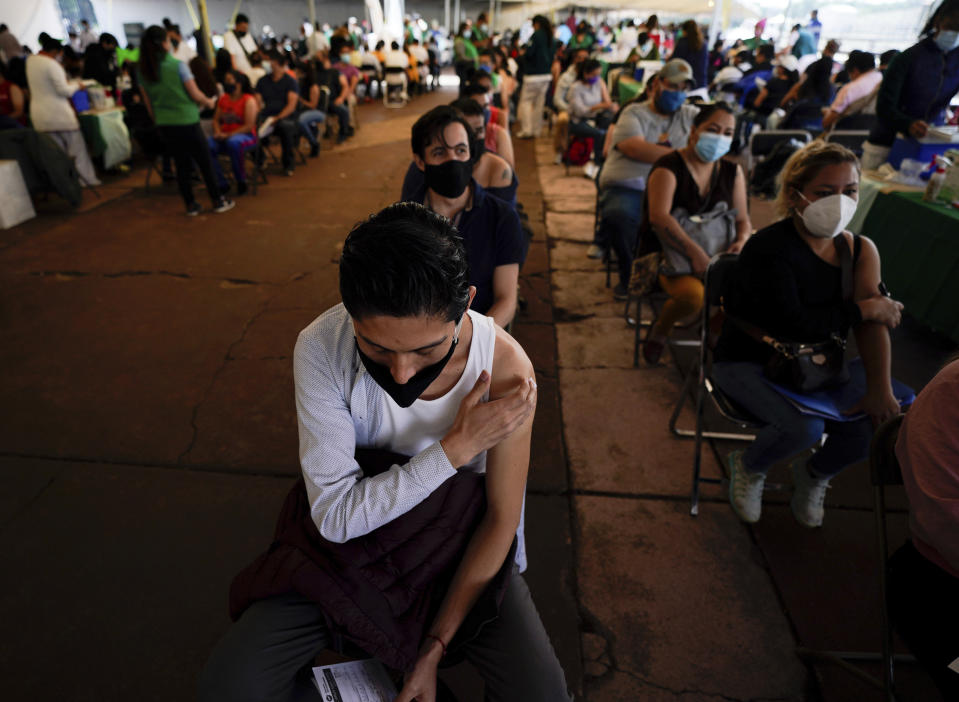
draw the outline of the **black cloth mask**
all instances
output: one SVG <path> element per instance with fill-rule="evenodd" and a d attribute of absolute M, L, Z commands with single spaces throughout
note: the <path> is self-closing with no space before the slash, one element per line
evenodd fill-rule
<path fill-rule="evenodd" d="M 404 384 L 397 383 L 393 377 L 389 367 L 374 361 L 361 350 L 358 343 L 356 347 L 362 363 L 372 378 L 394 401 L 400 408 L 407 408 L 412 405 L 427 388 L 439 375 L 451 359 L 457 345 L 462 322 L 462 316 L 456 325 L 450 349 L 441 360 L 422 369 L 413 376 Z"/>
<path fill-rule="evenodd" d="M 470 142 L 470 154 L 472 163 L 477 163 L 486 151 L 485 140 L 486 139 L 477 137 Z"/>
<path fill-rule="evenodd" d="M 462 161 L 452 159 L 441 164 L 435 165 L 426 164 L 424 171 L 426 186 L 441 196 L 448 198 L 455 198 L 461 195 L 470 183 L 474 163 L 472 160 Z"/>

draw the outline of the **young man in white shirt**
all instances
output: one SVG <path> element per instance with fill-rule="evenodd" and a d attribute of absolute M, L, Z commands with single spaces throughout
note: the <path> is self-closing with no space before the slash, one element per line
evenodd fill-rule
<path fill-rule="evenodd" d="M 354 229 L 346 239 L 340 263 L 340 286 L 343 303 L 327 311 L 301 332 L 294 353 L 294 375 L 302 470 L 311 523 L 320 538 L 342 544 L 390 527 L 460 472 L 485 473 L 486 510 L 472 534 L 438 607 L 415 638 L 421 643 L 396 702 L 434 702 L 437 667 L 474 604 L 504 566 L 521 523 L 536 391 L 532 365 L 518 343 L 486 317 L 469 310 L 476 289 L 469 285 L 465 249 L 451 222 L 412 202 L 388 207 Z M 330 613 L 295 590 L 250 604 L 215 649 L 200 681 L 200 700 L 264 699 L 307 699 L 309 684 L 296 678 L 331 641 Z M 569 701 L 565 678 L 519 570 L 526 562 L 518 553 L 497 615 L 460 647 L 485 680 L 487 700 Z M 357 449 L 376 448 L 411 456 L 407 462 L 366 477 L 355 458 Z"/>
<path fill-rule="evenodd" d="M 249 18 L 244 14 L 240 13 L 236 17 L 234 29 L 223 34 L 224 46 L 232 56 L 234 69 L 238 70 L 248 75 L 252 84 L 255 85 L 259 77 L 250 72 L 253 67 L 250 58 L 256 52 L 258 48 L 255 40 L 249 32 Z"/>

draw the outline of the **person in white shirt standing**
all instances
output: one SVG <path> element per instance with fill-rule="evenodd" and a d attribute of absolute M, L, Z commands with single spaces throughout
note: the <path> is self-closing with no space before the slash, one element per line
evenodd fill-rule
<path fill-rule="evenodd" d="M 93 31 L 89 23 L 86 19 L 81 19 L 81 30 L 78 37 L 80 50 L 82 52 L 90 45 L 96 43 L 100 37 L 97 32 Z"/>
<path fill-rule="evenodd" d="M 236 17 L 233 30 L 227 32 L 223 35 L 224 46 L 230 53 L 233 59 L 233 68 L 247 74 L 254 86 L 259 77 L 252 71 L 253 65 L 251 58 L 258 49 L 255 39 L 249 32 L 249 19 L 245 14 L 239 13 Z"/>
<path fill-rule="evenodd" d="M 176 59 L 185 64 L 189 64 L 198 54 L 189 43 L 182 36 L 179 25 L 171 24 L 166 27 L 170 42 L 174 50 L 171 55 Z"/>
<path fill-rule="evenodd" d="M 34 130 L 48 134 L 74 161 L 82 184 L 88 186 L 101 185 L 91 161 L 70 99 L 81 86 L 79 82 L 68 82 L 65 71 L 58 59 L 63 50 L 61 42 L 43 32 L 40 36 L 41 52 L 28 57 L 26 63 L 26 75 L 31 97 L 30 104 L 30 117 Z"/>

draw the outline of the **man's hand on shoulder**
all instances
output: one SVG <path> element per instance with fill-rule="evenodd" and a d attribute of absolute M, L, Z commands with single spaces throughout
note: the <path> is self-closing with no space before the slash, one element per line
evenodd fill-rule
<path fill-rule="evenodd" d="M 456 468 L 463 466 L 479 453 L 492 448 L 529 423 L 535 411 L 537 392 L 533 368 L 521 347 L 503 331 L 498 330 L 496 349 L 493 366 L 493 379 L 485 369 L 471 391 L 462 401 L 451 429 L 440 442 L 451 464 Z M 485 402 L 481 399 L 488 391 L 490 400 Z"/>

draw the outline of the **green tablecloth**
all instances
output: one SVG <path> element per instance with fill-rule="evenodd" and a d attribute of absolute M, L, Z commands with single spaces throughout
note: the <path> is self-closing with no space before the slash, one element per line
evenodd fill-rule
<path fill-rule="evenodd" d="M 934 205 L 922 202 L 920 193 L 899 193 L 877 194 L 862 227 L 862 232 L 876 243 L 881 257 L 883 278 L 894 297 L 904 303 L 907 312 L 916 319 L 959 342 L 959 210 L 942 205 Z"/>

